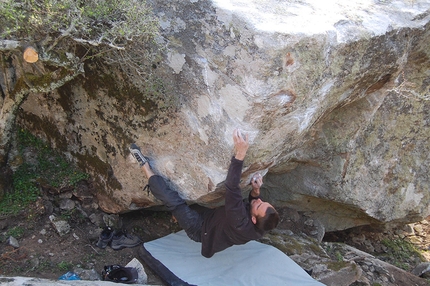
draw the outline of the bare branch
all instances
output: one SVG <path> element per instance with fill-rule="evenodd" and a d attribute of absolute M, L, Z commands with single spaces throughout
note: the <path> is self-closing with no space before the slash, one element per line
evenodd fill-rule
<path fill-rule="evenodd" d="M 76 22 L 74 19 L 70 24 L 70 25 L 67 30 L 63 31 L 61 35 L 57 38 L 54 41 L 48 48 L 46 52 L 48 52 L 52 50 L 58 43 L 60 40 L 66 37 L 70 36 L 72 31 L 75 30 L 75 26 Z"/>
<path fill-rule="evenodd" d="M 22 43 L 20 41 L 10 40 L 0 40 L 0 51 L 7 51 L 16 50 L 21 47 L 22 47 Z"/>
<path fill-rule="evenodd" d="M 100 41 L 88 40 L 77 38 L 73 38 L 73 40 L 79 43 L 86 44 L 88 44 L 94 46 L 106 45 L 114 49 L 119 50 L 125 50 L 125 47 L 118 46 L 110 43 L 105 43 Z"/>

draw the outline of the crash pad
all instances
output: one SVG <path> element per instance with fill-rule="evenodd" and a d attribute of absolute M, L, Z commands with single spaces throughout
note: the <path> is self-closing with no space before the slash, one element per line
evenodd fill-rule
<path fill-rule="evenodd" d="M 201 255 L 201 244 L 190 240 L 184 231 L 181 231 L 143 244 L 143 259 L 160 275 L 171 285 L 248 285 L 283 285 L 306 286 L 320 286 L 324 285 L 313 278 L 283 252 L 272 246 L 255 241 L 251 241 L 243 245 L 236 245 L 217 253 L 210 258 L 206 258 Z"/>

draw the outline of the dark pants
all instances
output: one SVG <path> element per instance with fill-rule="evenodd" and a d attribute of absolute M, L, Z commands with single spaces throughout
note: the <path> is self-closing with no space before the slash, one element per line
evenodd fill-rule
<path fill-rule="evenodd" d="M 167 208 L 173 215 L 177 220 L 180 226 L 184 229 L 187 234 L 189 238 L 197 242 L 201 242 L 201 230 L 203 221 L 203 217 L 196 211 L 190 208 L 186 203 L 179 195 L 177 191 L 173 190 L 167 185 L 165 181 L 160 175 L 154 175 L 150 177 L 148 184 L 153 195 L 164 203 Z"/>

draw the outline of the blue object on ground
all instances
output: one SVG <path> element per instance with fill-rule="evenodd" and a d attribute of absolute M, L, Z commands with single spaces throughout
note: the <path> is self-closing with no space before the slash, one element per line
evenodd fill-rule
<path fill-rule="evenodd" d="M 64 274 L 60 277 L 59 276 L 59 280 L 81 280 L 81 278 L 75 273 L 70 271 Z"/>

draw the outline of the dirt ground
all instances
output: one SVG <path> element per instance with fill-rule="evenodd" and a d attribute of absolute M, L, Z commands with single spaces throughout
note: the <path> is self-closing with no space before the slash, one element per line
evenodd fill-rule
<path fill-rule="evenodd" d="M 73 211 L 63 211 L 58 208 L 60 198 L 56 196 L 45 196 L 18 215 L 0 218 L 0 275 L 9 276 L 21 276 L 57 279 L 68 271 L 72 271 L 76 268 L 93 269 L 101 275 L 105 265 L 118 264 L 124 266 L 134 258 L 138 258 L 138 247 L 121 249 L 116 251 L 108 247 L 101 249 L 94 245 L 98 239 L 101 228 L 94 224 L 89 217 L 83 216 L 81 212 Z M 139 236 L 145 242 L 150 241 L 180 230 L 168 212 L 143 210 L 116 216 L 117 225 L 121 225 L 120 229 L 124 229 L 130 234 Z M 67 220 L 71 228 L 70 232 L 61 237 L 51 223 L 49 217 L 52 213 Z M 142 263 L 148 276 L 148 285 L 164 285 L 161 279 L 154 274 L 146 265 Z M 8 239 L 11 234 L 18 240 L 19 247 L 15 248 L 9 245 Z M 92 212 L 94 216 L 102 217 L 103 213 L 97 210 Z M 83 202 L 73 195 L 72 200 L 76 201 L 77 205 Z M 88 209 L 82 208 L 89 215 Z M 51 207 L 46 207 L 53 204 L 51 212 Z"/>
<path fill-rule="evenodd" d="M 76 268 L 93 269 L 100 275 L 105 265 L 119 264 L 124 266 L 134 258 L 138 258 L 138 247 L 113 251 L 109 246 L 105 249 L 101 249 L 95 246 L 101 229 L 94 221 L 94 217 L 102 218 L 105 214 L 94 208 L 94 201 L 86 185 L 81 189 L 68 194 L 51 194 L 45 190 L 44 195 L 39 200 L 28 207 L 18 215 L 0 218 L 0 275 L 11 276 L 23 276 L 56 279 L 68 271 Z M 165 236 L 180 229 L 168 212 L 149 210 L 143 210 L 114 216 L 121 227 L 131 234 L 136 235 L 146 242 Z M 384 252 L 383 247 L 379 247 L 382 239 L 399 237 L 398 233 L 405 233 L 393 231 L 378 233 L 374 233 L 364 230 L 359 230 L 329 235 L 331 241 L 341 241 L 366 251 L 366 246 L 371 246 L 375 252 L 379 251 Z M 415 245 L 423 251 L 429 262 L 430 225 L 426 221 L 415 225 L 417 229 L 405 239 L 413 241 Z M 70 232 L 60 237 L 48 218 L 52 213 L 67 220 L 71 227 Z M 152 272 L 148 266 L 142 263 L 148 276 L 148 285 L 165 285 L 159 277 Z M 61 210 L 61 203 L 65 197 L 75 202 L 77 206 L 71 211 Z M 19 247 L 15 248 L 9 245 L 8 239 L 11 234 L 18 240 Z M 399 263 L 406 263 L 413 267 L 419 262 L 414 258 L 406 258 Z"/>

